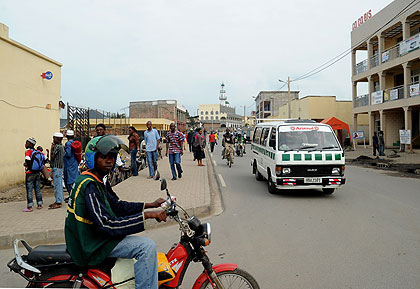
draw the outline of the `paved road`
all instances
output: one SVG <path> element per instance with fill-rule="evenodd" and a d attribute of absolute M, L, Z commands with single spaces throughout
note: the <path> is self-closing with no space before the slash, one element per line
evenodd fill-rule
<path fill-rule="evenodd" d="M 222 214 L 208 219 L 212 226 L 212 244 L 208 248 L 213 263 L 234 262 L 254 275 L 262 288 L 418 288 L 420 283 L 420 227 L 418 223 L 420 216 L 420 180 L 394 177 L 374 170 L 348 166 L 347 171 L 348 184 L 331 196 L 325 196 L 319 191 L 292 191 L 287 194 L 269 195 L 266 182 L 257 182 L 251 172 L 249 153 L 242 158 L 236 157 L 234 166 L 230 169 L 220 159 L 220 145 L 214 153 L 216 173 L 223 176 L 222 188 L 225 210 Z M 178 240 L 179 232 L 175 226 L 149 231 L 145 234 L 157 240 L 159 250 L 165 251 Z M 14 287 L 23 286 L 18 277 L 7 274 L 3 265 L 0 272 L 0 280 L 5 280 L 1 286 Z M 191 270 L 187 273 L 183 288 L 190 288 L 195 278 L 201 270 L 200 264 L 191 264 Z M 7 251 L 0 251 L 0 264 L 5 264 L 13 253 Z"/>

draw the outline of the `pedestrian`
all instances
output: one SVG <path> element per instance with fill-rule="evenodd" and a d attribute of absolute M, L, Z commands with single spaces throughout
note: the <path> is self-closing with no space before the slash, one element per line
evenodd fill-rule
<path fill-rule="evenodd" d="M 53 141 L 50 151 L 51 151 L 50 164 L 52 171 L 54 186 L 54 190 L 55 202 L 49 205 L 49 209 L 54 209 L 61 208 L 62 204 L 64 201 L 63 185 L 62 185 L 64 165 L 64 158 L 65 152 L 64 148 L 62 144 L 63 134 L 59 132 L 55 132 L 53 136 Z"/>
<path fill-rule="evenodd" d="M 384 132 L 381 130 L 380 130 L 378 135 L 379 147 L 379 156 L 385 156 L 384 151 Z"/>
<path fill-rule="evenodd" d="M 203 131 L 201 128 L 197 128 L 193 137 L 194 141 L 193 143 L 194 159 L 197 160 L 198 164 L 198 166 L 206 166 L 202 163 L 202 159 L 205 158 L 204 147 Z"/>
<path fill-rule="evenodd" d="M 183 150 L 186 150 L 187 134 L 185 130 L 183 133 L 184 139 L 183 146 Z"/>
<path fill-rule="evenodd" d="M 189 148 L 189 151 L 192 152 L 193 150 L 193 140 L 194 130 L 192 129 L 188 132 L 187 136 L 187 140 Z"/>
<path fill-rule="evenodd" d="M 140 149 L 140 144 L 139 135 L 135 127 L 131 126 L 129 128 L 129 138 L 128 136 L 129 144 L 129 148 L 131 159 L 131 164 L 132 176 L 137 176 L 138 172 L 137 161 L 136 162 L 138 152 Z"/>
<path fill-rule="evenodd" d="M 32 137 L 26 140 L 25 147 L 25 160 L 24 164 L 25 170 L 25 184 L 27 195 L 27 207 L 22 211 L 27 212 L 32 212 L 34 203 L 33 202 L 33 190 L 35 190 L 35 194 L 37 203 L 37 209 L 42 209 L 43 203 L 41 191 L 40 186 L 40 172 L 42 169 L 42 156 L 44 156 L 40 151 L 39 155 L 35 149 L 36 139 Z"/>
<path fill-rule="evenodd" d="M 68 141 L 65 144 L 64 148 L 65 152 L 64 157 L 64 181 L 66 189 L 69 194 L 70 195 L 73 185 L 76 179 L 79 174 L 79 163 L 74 153 L 72 145 L 74 141 L 74 131 L 72 130 L 67 130 L 66 133 L 66 137 Z"/>
<path fill-rule="evenodd" d="M 218 145 L 218 141 L 217 143 L 218 137 L 218 131 L 216 131 L 215 134 L 215 144 Z"/>
<path fill-rule="evenodd" d="M 379 151 L 379 143 L 378 139 L 377 132 L 374 132 L 374 134 L 372 138 L 373 152 L 373 156 L 376 156 L 376 151 L 380 152 Z"/>
<path fill-rule="evenodd" d="M 211 152 L 215 151 L 214 150 L 214 147 L 216 142 L 216 138 L 214 133 L 212 130 L 209 136 L 209 140 Z"/>
<path fill-rule="evenodd" d="M 161 137 L 156 129 L 152 128 L 152 124 L 150 120 L 146 124 L 147 129 L 144 133 L 144 138 L 146 145 L 146 157 L 148 164 L 149 170 L 149 174 L 148 179 L 152 179 L 154 176 L 157 169 L 158 150 L 161 141 Z"/>
<path fill-rule="evenodd" d="M 168 150 L 169 152 L 169 161 L 172 174 L 172 180 L 176 180 L 178 176 L 178 178 L 182 178 L 181 157 L 183 154 L 184 134 L 176 130 L 175 123 L 170 123 L 170 130 L 166 136 L 166 156 L 168 156 Z M 176 165 L 176 170 L 174 169 Z"/>

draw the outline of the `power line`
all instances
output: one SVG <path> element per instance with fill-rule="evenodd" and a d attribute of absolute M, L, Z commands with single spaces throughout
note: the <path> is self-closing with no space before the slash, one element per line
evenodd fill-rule
<path fill-rule="evenodd" d="M 395 16 L 369 36 L 362 40 L 353 47 L 350 48 L 333 58 L 321 65 L 307 73 L 291 81 L 297 81 L 305 79 L 319 73 L 328 68 L 342 59 L 352 52 L 353 48 L 358 46 L 362 43 L 366 41 L 376 34 L 379 31 L 406 11 L 410 9 L 419 3 L 419 0 L 414 0 L 411 2 L 398 13 Z"/>

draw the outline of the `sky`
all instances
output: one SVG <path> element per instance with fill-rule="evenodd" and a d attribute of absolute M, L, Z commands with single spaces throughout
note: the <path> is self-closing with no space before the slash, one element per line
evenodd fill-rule
<path fill-rule="evenodd" d="M 211 0 L 113 0 L 51 0 L 0 0 L 0 22 L 9 27 L 9 37 L 63 64 L 61 95 L 65 103 L 119 113 L 126 112 L 130 101 L 166 99 L 175 99 L 187 108 L 191 115 L 197 114 L 198 104 L 219 103 L 220 83 L 224 83 L 227 96 L 231 106 L 235 106 L 237 114 L 243 114 L 243 105 L 248 115 L 255 108 L 254 97 L 261 91 L 288 90 L 279 80 L 295 79 L 319 66 L 350 48 L 352 23 L 370 9 L 374 15 L 389 4 L 392 0 L 354 0 L 350 1 L 322 0 L 317 1 L 307 0 L 282 1 L 278 0 Z M 351 54 L 322 72 L 304 80 L 291 82 L 291 90 L 300 90 L 300 98 L 309 95 L 334 95 L 339 100 L 351 100 Z"/>

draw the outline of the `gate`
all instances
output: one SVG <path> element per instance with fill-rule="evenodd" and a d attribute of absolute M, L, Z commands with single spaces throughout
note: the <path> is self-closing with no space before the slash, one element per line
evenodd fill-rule
<path fill-rule="evenodd" d="M 89 109 L 73 106 L 72 106 L 67 103 L 67 128 L 73 130 L 75 134 L 75 140 L 81 141 L 84 152 L 86 146 L 90 139 L 89 134 L 90 129 L 89 124 L 90 126 L 89 119 Z"/>

